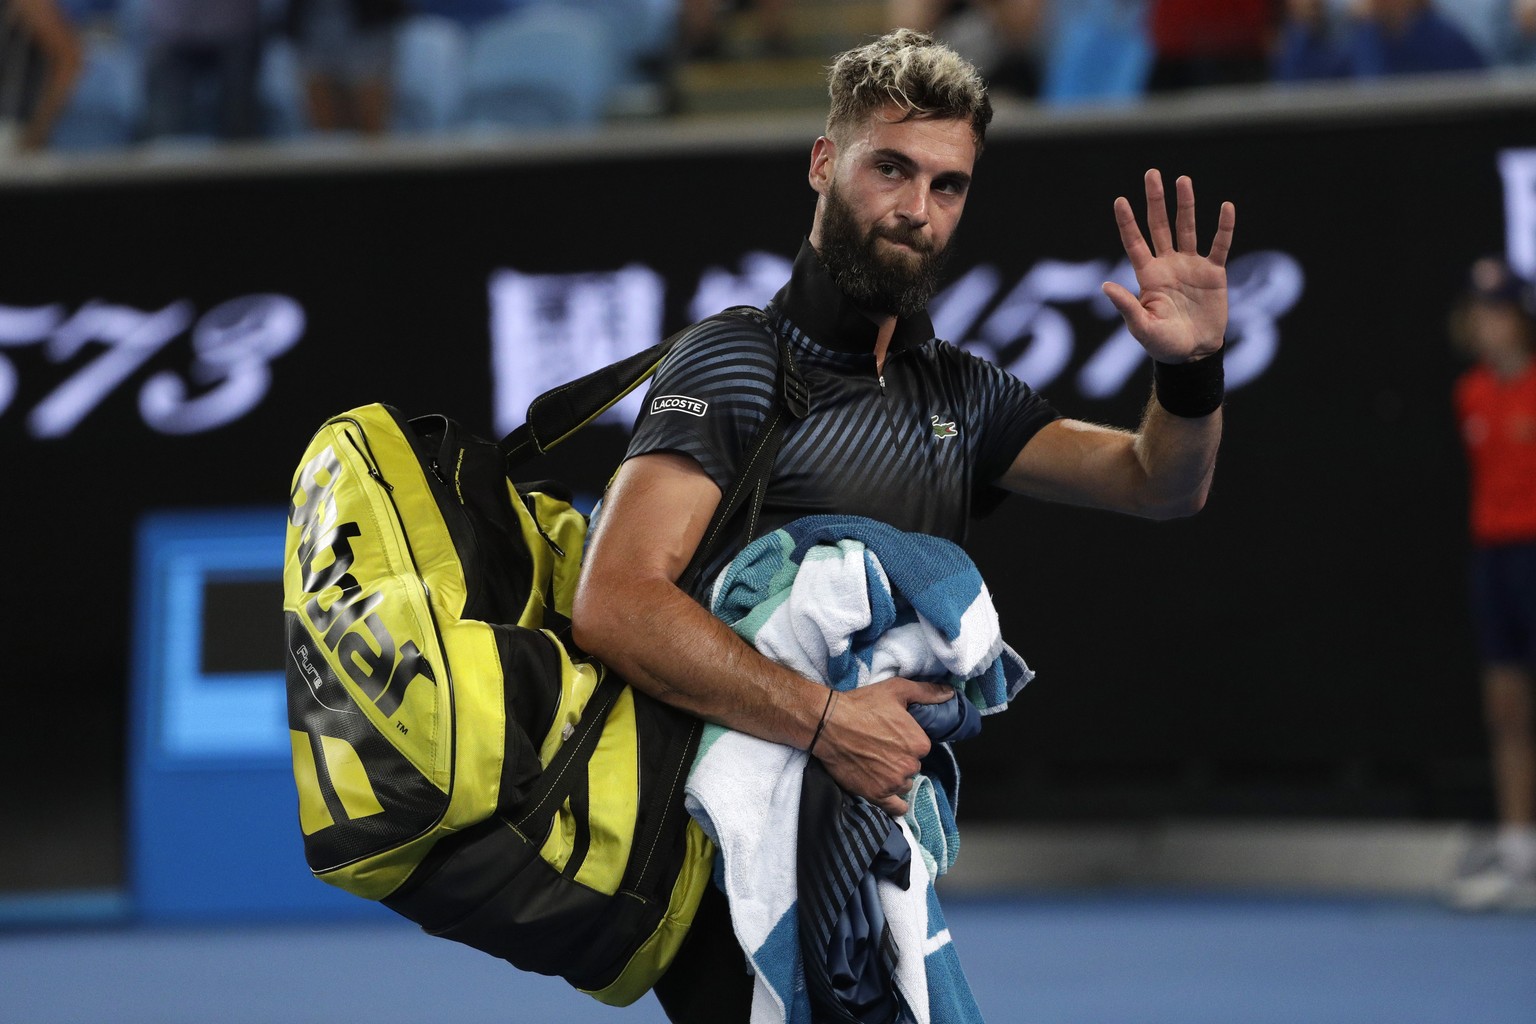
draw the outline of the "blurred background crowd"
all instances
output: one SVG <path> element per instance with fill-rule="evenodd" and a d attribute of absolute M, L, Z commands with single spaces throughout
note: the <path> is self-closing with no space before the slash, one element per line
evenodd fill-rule
<path fill-rule="evenodd" d="M 1434 73 L 1514 73 L 1536 69 L 1536 0 L 984 0 L 0 0 L 0 154 L 42 150 L 101 151 L 152 142 L 311 138 L 336 133 L 364 136 L 590 128 L 615 121 L 818 104 L 826 37 L 879 32 L 900 25 L 933 31 L 978 63 L 998 96 L 1050 106 L 1136 102 L 1143 95 L 1216 86 Z"/>

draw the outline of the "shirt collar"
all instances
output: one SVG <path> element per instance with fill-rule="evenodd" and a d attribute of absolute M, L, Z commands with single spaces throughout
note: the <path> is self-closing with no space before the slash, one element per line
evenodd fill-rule
<path fill-rule="evenodd" d="M 836 284 L 807 238 L 802 244 L 794 263 L 790 280 L 775 296 L 773 304 L 789 321 L 814 343 L 832 350 L 857 354 L 872 354 L 879 327 L 853 305 Z M 892 353 L 922 345 L 934 337 L 933 325 L 927 313 L 922 312 L 914 316 L 898 319 L 889 349 Z"/>

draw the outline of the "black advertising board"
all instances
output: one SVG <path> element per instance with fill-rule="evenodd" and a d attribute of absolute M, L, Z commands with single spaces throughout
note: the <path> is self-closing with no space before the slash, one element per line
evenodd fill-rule
<path fill-rule="evenodd" d="M 1221 199 L 1237 203 L 1227 434 L 1208 510 L 1191 520 L 1156 524 L 1014 500 L 973 530 L 971 549 L 997 596 L 1007 637 L 1041 676 L 963 757 L 970 812 L 987 816 L 1152 813 L 1466 812 L 1435 773 L 1476 764 L 1482 749 L 1470 633 L 1463 604 L 1464 478 L 1447 397 L 1460 364 L 1446 341 L 1445 315 L 1472 257 L 1506 250 L 1528 274 L 1536 270 L 1536 109 L 1501 107 L 1179 123 L 1109 122 L 1099 131 L 998 131 L 981 162 L 947 285 L 933 307 L 940 333 L 1008 364 L 1073 417 L 1133 426 L 1147 397 L 1148 365 L 1097 294 L 1100 281 L 1125 274 L 1109 204 L 1116 195 L 1138 196 L 1145 167 L 1194 176 L 1205 240 Z M 8 741 L 8 763 L 50 766 L 41 787 L 120 786 L 133 641 L 135 537 L 146 516 L 191 509 L 282 510 L 295 461 L 324 417 L 369 400 L 452 414 L 486 433 L 510 427 L 533 394 L 730 303 L 764 301 L 778 286 L 811 220 L 804 142 L 410 164 L 0 183 L 0 442 L 5 453 L 6 677 L 16 692 L 49 695 L 26 734 Z M 629 405 L 548 468 L 595 494 L 622 451 Z M 259 670 L 260 631 L 246 622 L 203 646 L 208 664 Z M 210 607 L 245 609 L 263 590 L 210 596 Z M 270 610 L 270 668 L 282 659 L 275 600 Z"/>

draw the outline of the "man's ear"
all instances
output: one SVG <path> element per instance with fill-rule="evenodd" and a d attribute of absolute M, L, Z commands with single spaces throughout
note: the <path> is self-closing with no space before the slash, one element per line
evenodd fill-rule
<path fill-rule="evenodd" d="M 809 184 L 818 194 L 825 195 L 832 180 L 836 154 L 836 144 L 826 136 L 820 136 L 813 145 L 808 176 Z"/>

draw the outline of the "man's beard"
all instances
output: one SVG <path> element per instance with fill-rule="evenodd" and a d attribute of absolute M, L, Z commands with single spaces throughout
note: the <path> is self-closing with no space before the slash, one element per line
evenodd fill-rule
<path fill-rule="evenodd" d="M 852 210 L 833 185 L 827 193 L 821 228 L 820 260 L 838 286 L 855 306 L 870 313 L 908 318 L 924 312 L 937 289 L 937 285 L 948 256 L 948 247 L 938 250 L 917 231 L 873 226 L 867 235 L 861 235 Z M 908 245 L 916 255 L 915 261 L 905 259 L 899 254 L 882 254 L 878 247 L 881 238 Z"/>

